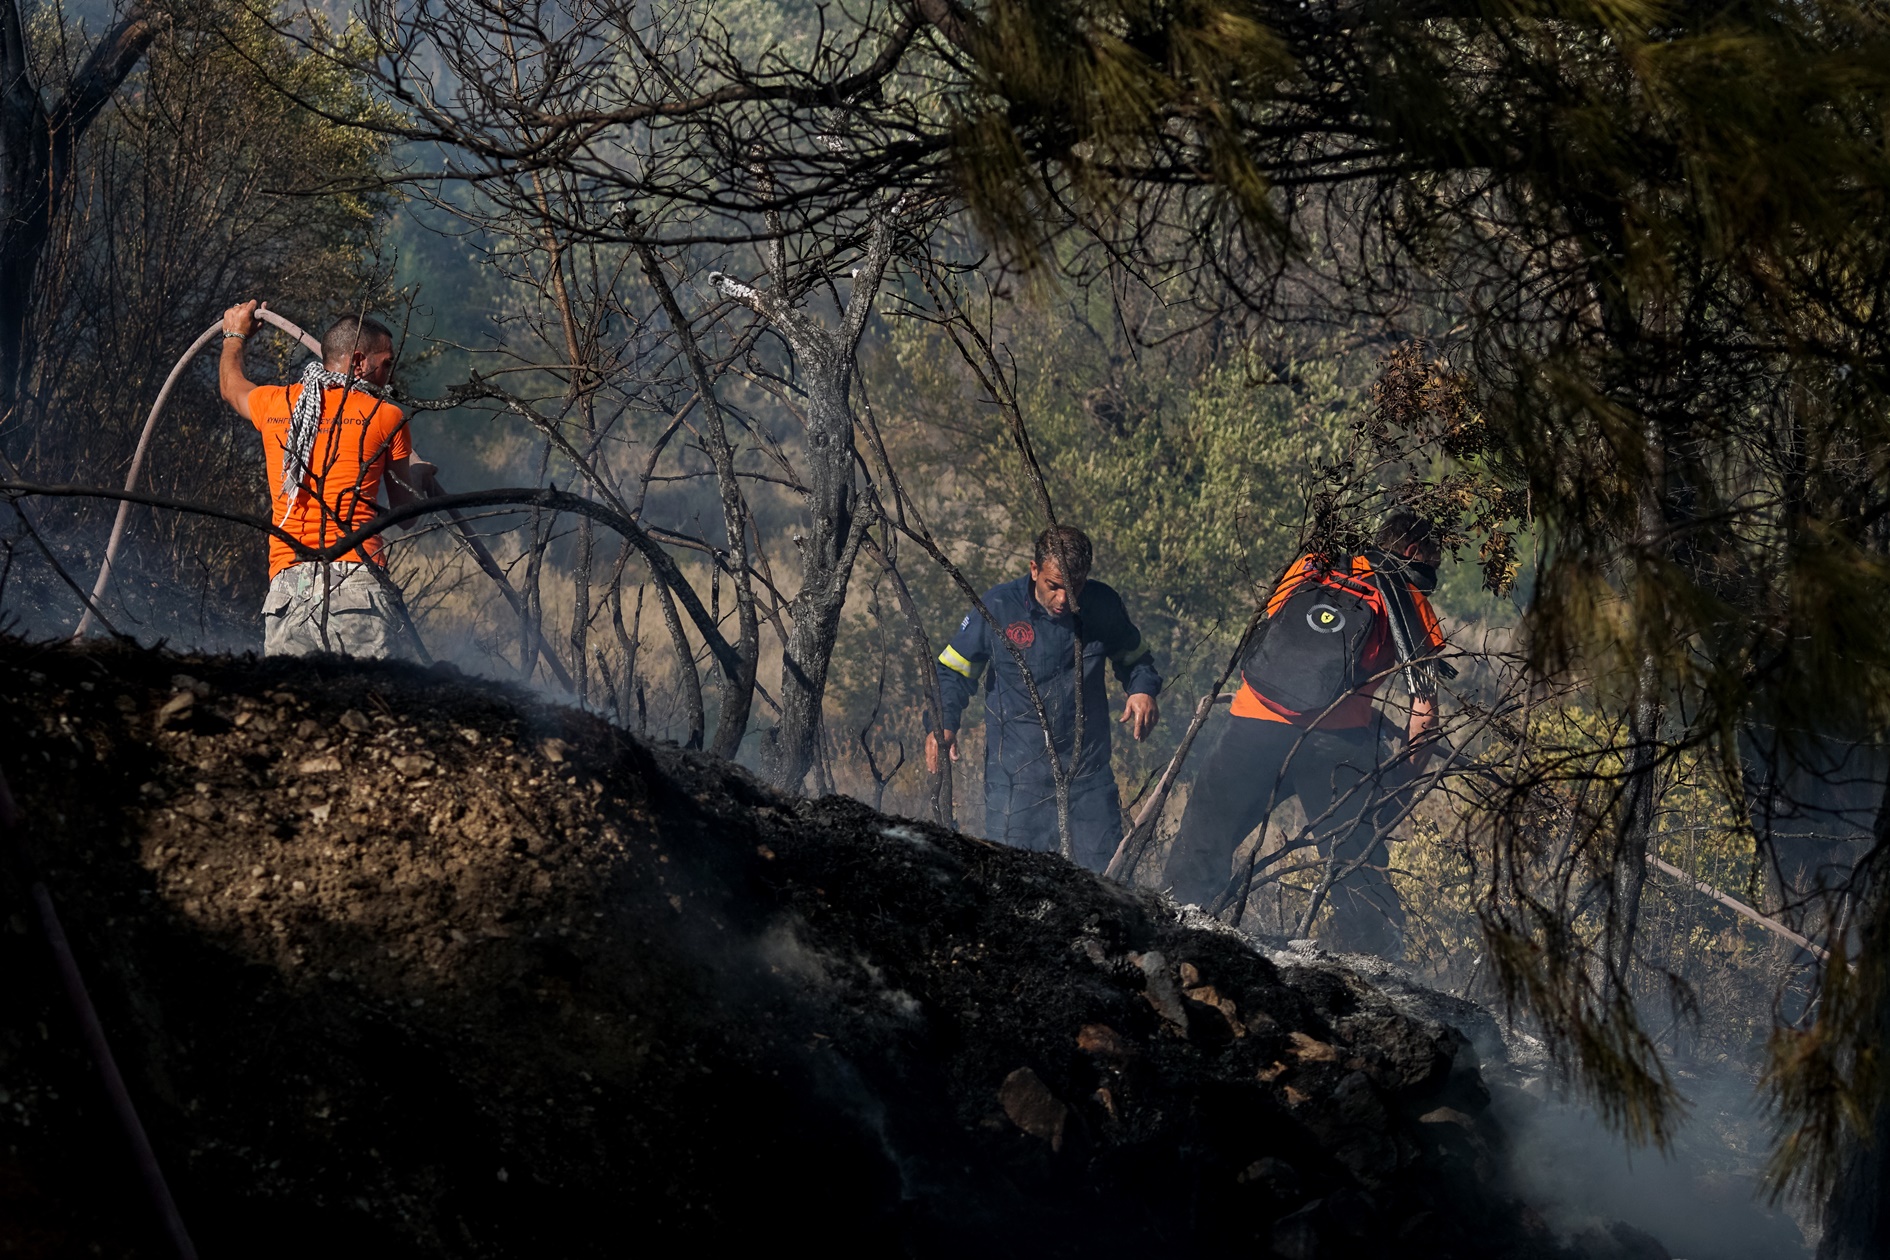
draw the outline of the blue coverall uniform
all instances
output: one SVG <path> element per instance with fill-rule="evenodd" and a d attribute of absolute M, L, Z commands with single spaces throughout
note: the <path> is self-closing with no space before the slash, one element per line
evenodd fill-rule
<path fill-rule="evenodd" d="M 1021 848 L 1054 852 L 1058 847 L 1057 810 L 1053 772 L 1039 719 L 1016 660 L 997 636 L 1002 635 L 1019 649 L 1044 701 L 1059 759 L 1068 768 L 1075 743 L 1075 641 L 1080 632 L 1083 644 L 1083 739 L 1071 786 L 1070 821 L 1076 861 L 1094 871 L 1105 867 L 1122 836 L 1119 796 L 1110 765 L 1112 715 L 1102 669 L 1107 660 L 1127 694 L 1159 695 L 1162 683 L 1151 653 L 1126 611 L 1119 593 L 1094 579 L 1082 586 L 1080 612 L 1053 616 L 1036 601 L 1028 576 L 997 586 L 983 596 L 997 627 L 974 609 L 964 620 L 937 662 L 945 728 L 956 731 L 981 673 L 985 673 L 987 739 L 985 761 L 986 827 L 990 839 Z"/>

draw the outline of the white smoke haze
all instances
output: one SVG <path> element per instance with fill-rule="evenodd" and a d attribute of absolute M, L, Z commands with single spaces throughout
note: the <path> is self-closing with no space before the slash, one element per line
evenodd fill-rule
<path fill-rule="evenodd" d="M 1552 1093 L 1540 1077 L 1527 1078 L 1527 1087 L 1497 1090 L 1496 1106 L 1513 1143 L 1510 1167 L 1516 1190 L 1539 1210 L 1558 1233 L 1571 1238 L 1619 1220 L 1656 1237 L 1677 1260 L 1809 1260 L 1816 1237 L 1806 1232 L 1812 1224 L 1767 1203 L 1760 1178 L 1774 1129 L 1750 1082 L 1736 1077 L 1683 1076 L 1682 1090 L 1691 1106 L 1669 1152 L 1632 1148 L 1587 1106 Z"/>

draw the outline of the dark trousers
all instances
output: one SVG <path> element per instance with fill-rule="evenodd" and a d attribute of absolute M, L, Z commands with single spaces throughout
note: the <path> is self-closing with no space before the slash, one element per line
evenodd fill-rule
<path fill-rule="evenodd" d="M 1013 776 L 998 765 L 987 763 L 985 780 L 986 830 L 989 839 L 1023 849 L 1055 852 L 1060 848 L 1054 783 L 1035 774 Z M 1074 778 L 1070 793 L 1070 824 L 1076 861 L 1087 869 L 1099 872 L 1104 869 L 1122 838 L 1119 792 L 1112 773 L 1107 768 Z"/>
<path fill-rule="evenodd" d="M 1327 941 L 1333 948 L 1395 956 L 1401 949 L 1403 909 L 1384 869 L 1385 854 L 1377 824 L 1393 813 L 1388 775 L 1381 767 L 1376 727 L 1335 731 L 1311 730 L 1261 719 L 1229 717 L 1197 775 L 1162 877 L 1177 901 L 1209 906 L 1226 890 L 1232 877 L 1231 858 L 1243 839 L 1289 796 L 1298 796 L 1318 852 L 1347 865 L 1375 847 L 1369 860 L 1327 893 L 1334 917 Z"/>

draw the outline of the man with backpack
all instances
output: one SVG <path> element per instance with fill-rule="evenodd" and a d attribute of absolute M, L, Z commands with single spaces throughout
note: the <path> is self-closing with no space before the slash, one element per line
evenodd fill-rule
<path fill-rule="evenodd" d="M 1376 545 L 1359 555 L 1328 560 L 1310 554 L 1293 563 L 1268 600 L 1266 616 L 1241 664 L 1242 681 L 1227 724 L 1198 774 L 1165 868 L 1164 881 L 1178 901 L 1211 906 L 1230 885 L 1230 859 L 1244 838 L 1289 796 L 1297 796 L 1307 818 L 1306 838 L 1350 871 L 1326 893 L 1334 916 L 1328 940 L 1336 947 L 1394 957 L 1401 949 L 1403 910 L 1384 870 L 1384 830 L 1396 813 L 1388 798 L 1413 781 L 1430 753 L 1436 721 L 1436 680 L 1456 672 L 1439 658 L 1445 639 L 1426 596 L 1434 588 L 1440 552 L 1429 523 L 1407 508 L 1391 512 L 1376 536 Z M 1381 718 L 1373 702 L 1380 687 L 1393 676 L 1403 678 L 1412 700 L 1404 755 L 1388 761 L 1380 757 Z"/>
<path fill-rule="evenodd" d="M 1096 872 L 1104 869 L 1122 837 L 1119 794 L 1111 767 L 1111 722 L 1104 677 L 1105 661 L 1128 696 L 1119 721 L 1141 741 L 1160 719 L 1156 698 L 1163 684 L 1152 655 L 1115 589 L 1089 577 L 1093 551 L 1089 537 L 1071 526 L 1055 525 L 1039 534 L 1028 576 L 995 587 L 982 596 L 983 608 L 967 615 L 936 663 L 945 728 L 926 735 L 925 754 L 928 773 L 939 774 L 945 753 L 958 760 L 957 727 L 983 673 L 985 690 L 985 830 L 991 839 L 1019 848 L 1054 851 L 1060 846 L 1055 770 L 1045 738 L 1045 719 L 1069 787 L 1069 822 L 1076 862 Z M 1025 668 L 1044 708 L 1041 717 L 1025 680 Z"/>

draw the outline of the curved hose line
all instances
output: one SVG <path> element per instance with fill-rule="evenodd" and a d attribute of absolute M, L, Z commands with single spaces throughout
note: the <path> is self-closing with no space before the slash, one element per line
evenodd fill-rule
<path fill-rule="evenodd" d="M 134 453 L 125 484 L 126 493 L 134 492 L 146 458 L 156 423 L 178 380 L 187 366 L 223 328 L 220 319 L 200 335 L 172 368 L 149 412 Z M 94 619 L 94 609 L 99 606 L 109 585 L 115 561 L 122 544 L 132 506 L 131 501 L 121 501 L 101 567 L 92 592 L 91 600 L 72 636 L 74 640 L 83 639 Z M 257 317 L 273 325 L 300 342 L 319 357 L 320 343 L 292 322 L 265 308 L 257 311 Z"/>
<path fill-rule="evenodd" d="M 35 846 L 28 842 L 22 817 L 4 774 L 0 772 L 0 852 L 10 859 L 28 885 L 40 927 L 73 1017 L 131 1152 L 148 1197 L 179 1260 L 197 1260 L 197 1253 L 116 1060 L 41 871 Z"/>
<path fill-rule="evenodd" d="M 135 493 L 157 421 L 185 367 L 222 331 L 221 320 L 204 331 L 190 346 L 170 371 L 149 413 L 133 455 L 125 485 L 126 494 Z M 121 500 L 92 596 L 71 639 L 82 640 L 95 619 L 94 610 L 102 605 L 122 543 L 134 501 Z M 481 569 L 496 582 L 509 605 L 522 620 L 526 615 L 525 605 L 466 518 L 456 510 L 448 513 L 462 540 Z M 267 308 L 257 309 L 256 316 L 298 341 L 319 358 L 321 354 L 320 342 L 288 319 Z M 574 681 L 544 641 L 542 633 L 533 632 L 533 647 L 566 692 L 575 692 Z M 419 641 L 416 629 L 412 636 L 417 645 Z"/>

